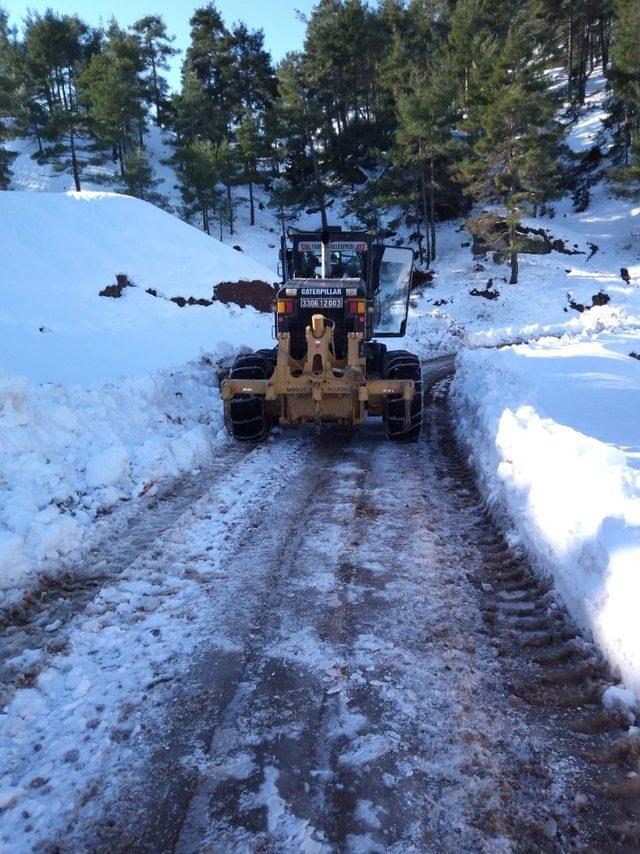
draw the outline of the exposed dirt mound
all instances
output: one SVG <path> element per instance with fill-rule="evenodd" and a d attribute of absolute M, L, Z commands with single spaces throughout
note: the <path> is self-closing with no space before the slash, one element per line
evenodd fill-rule
<path fill-rule="evenodd" d="M 126 274 L 119 273 L 121 274 L 116 274 L 116 284 L 109 285 L 99 292 L 99 295 L 104 297 L 121 298 L 124 288 L 134 286 L 129 280 Z"/>
<path fill-rule="evenodd" d="M 251 281 L 223 282 L 214 287 L 214 297 L 225 304 L 233 303 L 241 307 L 251 306 L 262 312 L 271 313 L 273 304 L 277 291 L 275 287 L 261 280 Z"/>

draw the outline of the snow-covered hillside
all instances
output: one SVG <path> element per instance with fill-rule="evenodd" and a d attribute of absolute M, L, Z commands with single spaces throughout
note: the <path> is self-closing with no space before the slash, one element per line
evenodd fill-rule
<path fill-rule="evenodd" d="M 231 309 L 217 302 L 210 306 L 179 306 L 169 300 L 173 297 L 212 299 L 214 286 L 223 281 L 260 280 L 271 283 L 277 278 L 274 271 L 146 202 L 110 193 L 50 193 L 0 192 L 0 280 L 2 287 L 0 366 L 37 382 L 49 381 L 92 385 L 181 364 L 215 348 L 222 340 L 243 343 L 247 341 L 269 343 L 270 320 L 250 310 Z M 98 295 L 106 287 L 115 283 L 117 274 L 124 274 L 135 287 L 125 289 L 118 299 Z"/>
<path fill-rule="evenodd" d="M 213 361 L 244 344 L 268 345 L 271 334 L 271 316 L 225 304 L 179 306 L 170 298 L 177 296 L 211 299 L 214 286 L 223 281 L 253 280 L 274 281 L 273 271 L 144 201 L 109 193 L 34 193 L 0 192 L 0 601 L 12 598 L 40 572 L 54 571 L 63 555 L 70 559 L 97 536 L 96 520 L 143 492 L 151 496 L 159 483 L 209 461 L 215 445 L 225 441 Z M 136 287 L 125 287 L 119 298 L 98 295 L 122 273 Z M 201 365 L 185 363 L 199 360 L 203 354 L 215 354 Z"/>

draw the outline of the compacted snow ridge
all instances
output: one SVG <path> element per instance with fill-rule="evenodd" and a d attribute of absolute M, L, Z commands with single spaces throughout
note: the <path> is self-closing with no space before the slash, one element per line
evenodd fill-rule
<path fill-rule="evenodd" d="M 637 418 L 640 411 L 640 362 L 628 355 L 638 341 L 637 334 L 611 333 L 583 342 L 545 340 L 508 349 L 459 354 L 454 389 L 460 437 L 468 444 L 472 458 L 479 471 L 488 502 L 506 512 L 514 540 L 523 543 L 543 573 L 551 574 L 565 603 L 579 624 L 598 644 L 627 686 L 640 696 L 640 625 L 637 606 L 640 584 L 640 437 Z"/>
<path fill-rule="evenodd" d="M 111 517 L 131 502 L 151 500 L 161 484 L 210 463 L 215 449 L 230 443 L 224 428 L 213 359 L 175 371 L 164 371 L 95 389 L 57 384 L 36 385 L 0 369 L 0 608 L 18 600 L 22 589 L 33 586 L 39 576 L 78 561 L 81 552 L 98 539 L 104 529 L 111 529 Z"/>

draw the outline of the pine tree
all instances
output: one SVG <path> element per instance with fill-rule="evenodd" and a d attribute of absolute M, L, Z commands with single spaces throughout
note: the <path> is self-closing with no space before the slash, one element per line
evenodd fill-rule
<path fill-rule="evenodd" d="M 504 216 L 507 227 L 508 251 L 511 263 L 511 283 L 516 284 L 518 277 L 518 252 L 522 249 L 516 234 L 522 215 L 559 192 L 558 168 L 560 127 L 555 118 L 557 105 L 547 86 L 542 61 L 532 58 L 530 46 L 534 34 L 525 20 L 515 20 L 510 28 L 493 71 L 487 80 L 480 101 L 472 106 L 462 128 L 473 137 L 472 154 L 460 164 L 460 174 L 471 194 L 480 202 L 497 206 Z"/>
<path fill-rule="evenodd" d="M 277 94 L 276 79 L 270 55 L 264 46 L 264 34 L 262 30 L 250 31 L 244 23 L 240 22 L 233 27 L 228 45 L 232 58 L 233 70 L 230 76 L 230 82 L 234 90 L 233 95 L 236 121 L 241 121 L 243 117 L 250 115 L 256 120 L 272 107 Z"/>
<path fill-rule="evenodd" d="M 372 165 L 371 149 L 386 147 L 394 126 L 388 98 L 381 83 L 381 72 L 387 47 L 387 33 L 383 16 L 373 11 L 361 0 L 320 0 L 308 21 L 303 62 L 305 86 L 318 111 L 319 146 L 323 149 L 326 168 L 345 180 L 359 179 L 361 166 Z"/>
<path fill-rule="evenodd" d="M 224 139 L 215 149 L 215 156 L 216 166 L 219 178 L 225 188 L 226 202 L 225 208 L 226 220 L 231 235 L 234 235 L 234 218 L 235 206 L 233 197 L 232 188 L 240 183 L 242 172 L 242 166 L 237 149 Z"/>
<path fill-rule="evenodd" d="M 229 130 L 235 110 L 236 97 L 234 81 L 233 58 L 231 47 L 232 37 L 226 27 L 214 3 L 209 4 L 195 10 L 190 20 L 191 30 L 191 42 L 186 54 L 183 70 L 183 80 L 192 83 L 197 80 L 200 86 L 200 92 L 197 100 L 199 124 L 199 133 L 216 144 L 229 137 Z"/>
<path fill-rule="evenodd" d="M 126 193 L 135 197 L 158 204 L 166 204 L 166 200 L 155 191 L 160 182 L 156 177 L 147 153 L 143 148 L 138 147 L 124 155 L 124 176 L 123 180 Z"/>
<path fill-rule="evenodd" d="M 238 153 L 243 163 L 243 177 L 249 188 L 250 218 L 250 226 L 255 225 L 255 213 L 254 186 L 258 179 L 258 162 L 264 151 L 264 144 L 257 121 L 247 112 L 237 130 L 238 146 Z"/>
<path fill-rule="evenodd" d="M 195 141 L 182 146 L 179 152 L 180 166 L 178 173 L 179 184 L 187 218 L 191 217 L 196 211 L 201 217 L 203 230 L 211 235 L 210 229 L 212 214 L 220 207 L 221 195 L 216 188 L 219 178 L 219 163 L 216 147 L 209 141 Z"/>
<path fill-rule="evenodd" d="M 73 175 L 76 191 L 81 189 L 81 162 L 78 150 L 78 138 L 86 132 L 86 115 L 77 95 L 77 80 L 79 67 L 99 50 L 99 35 L 76 16 L 57 15 L 51 10 L 47 10 L 44 15 L 29 13 L 25 22 L 24 59 L 23 66 L 25 86 L 42 107 L 40 113 L 45 122 L 42 133 L 45 138 L 56 143 L 51 155 L 57 158 L 61 150 L 69 159 L 58 164 L 61 169 L 70 168 Z M 32 118 L 40 114 L 34 109 Z"/>
<path fill-rule="evenodd" d="M 323 180 L 321 158 L 320 153 L 322 149 L 317 138 L 318 128 L 322 121 L 322 106 L 314 96 L 314 91 L 309 82 L 303 56 L 299 52 L 288 53 L 278 67 L 278 87 L 280 99 L 280 107 L 279 111 L 282 133 L 286 139 L 287 157 L 287 166 L 285 174 L 289 181 L 298 188 L 300 201 L 305 198 L 312 199 L 317 203 L 321 217 L 322 228 L 327 229 L 328 225 L 325 184 Z"/>
<path fill-rule="evenodd" d="M 614 123 L 615 151 L 618 167 L 609 171 L 614 190 L 619 194 L 634 197 L 640 195 L 640 53 L 638 49 L 640 42 L 640 4 L 634 0 L 617 0 L 612 30 L 611 59 L 612 66 L 610 75 L 613 86 L 613 97 L 610 107 Z"/>
<path fill-rule="evenodd" d="M 79 99 L 86 109 L 94 133 L 101 143 L 112 148 L 120 167 L 121 176 L 125 175 L 125 155 L 134 148 L 143 146 L 143 134 L 146 111 L 143 100 L 143 89 L 140 78 L 142 67 L 139 43 L 136 37 L 127 34 L 113 21 L 108 30 L 108 40 L 103 51 L 94 55 L 78 76 Z"/>
<path fill-rule="evenodd" d="M 168 83 L 161 73 L 169 68 L 168 60 L 178 52 L 172 45 L 176 36 L 168 36 L 165 23 L 160 15 L 147 15 L 135 22 L 132 29 L 140 38 L 146 75 L 145 82 L 149 97 L 155 108 L 155 122 L 160 125 L 167 106 Z"/>
<path fill-rule="evenodd" d="M 11 138 L 10 120 L 14 119 L 18 106 L 16 95 L 15 62 L 15 46 L 14 37 L 9 28 L 7 13 L 0 9 L 0 190 L 8 189 L 11 177 L 11 164 L 17 154 L 6 149 L 2 144 Z"/>

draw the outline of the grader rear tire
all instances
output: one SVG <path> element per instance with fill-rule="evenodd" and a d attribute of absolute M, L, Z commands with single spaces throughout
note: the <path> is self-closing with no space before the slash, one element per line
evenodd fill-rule
<path fill-rule="evenodd" d="M 270 428 L 270 424 L 267 416 L 264 397 L 248 395 L 236 395 L 225 403 L 225 421 L 228 431 L 237 441 L 248 442 L 260 442 L 267 438 Z M 267 379 L 273 371 L 265 357 L 260 353 L 237 356 L 230 373 L 230 379 Z"/>
<path fill-rule="evenodd" d="M 422 427 L 423 405 L 422 371 L 419 359 L 414 355 L 406 351 L 388 351 L 385 357 L 384 364 L 384 374 L 385 378 L 396 380 L 400 379 L 413 380 L 415 384 L 415 389 L 410 405 L 410 419 L 409 430 L 405 426 L 405 405 L 402 395 L 388 395 L 387 410 L 384 420 L 387 438 L 392 441 L 403 442 L 413 442 L 418 440 Z"/>

